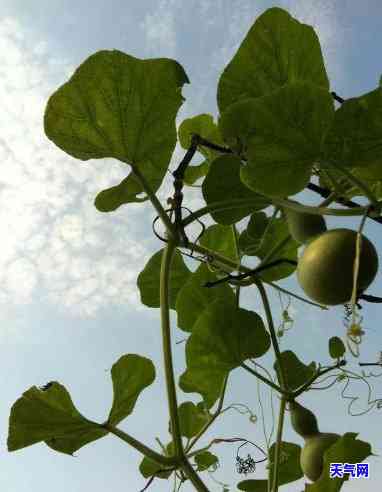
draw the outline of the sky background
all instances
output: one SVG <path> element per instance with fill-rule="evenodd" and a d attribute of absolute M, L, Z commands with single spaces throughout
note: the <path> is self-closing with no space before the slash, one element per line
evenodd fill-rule
<path fill-rule="evenodd" d="M 124 205 L 112 213 L 99 213 L 93 203 L 98 192 L 119 183 L 127 173 L 125 165 L 113 159 L 79 161 L 66 154 L 44 136 L 43 115 L 48 97 L 71 76 L 79 64 L 100 49 L 117 49 L 139 58 L 174 58 L 183 66 L 191 82 L 182 89 L 186 99 L 177 116 L 177 127 L 186 118 L 207 112 L 217 118 L 216 89 L 219 77 L 257 17 L 270 7 L 279 6 L 304 23 L 312 25 L 319 37 L 332 90 L 345 99 L 375 90 L 382 72 L 380 61 L 382 3 L 376 0 L 330 2 L 320 1 L 184 1 L 166 0 L 124 1 L 2 0 L 0 22 L 0 291 L 0 367 L 2 395 L 0 409 L 0 489 L 5 492 L 67 492 L 140 491 L 147 483 L 137 470 L 143 456 L 111 434 L 82 448 L 72 457 L 53 451 L 42 442 L 9 454 L 6 448 L 10 407 L 29 387 L 57 380 L 67 388 L 77 409 L 87 418 L 101 422 L 106 419 L 112 402 L 111 366 L 123 355 L 131 352 L 150 358 L 156 366 L 156 381 L 140 395 L 133 413 L 118 426 L 158 451 L 155 436 L 165 443 L 169 442 L 167 405 L 162 361 L 159 310 L 142 306 L 136 279 L 150 257 L 164 245 L 152 234 L 151 223 L 156 214 L 149 203 Z M 289 313 L 296 322 L 280 343 L 282 350 L 293 349 L 304 363 L 330 364 L 328 337 L 345 335 L 343 306 L 335 306 L 326 312 L 293 298 Z M 311 391 L 299 400 L 317 414 L 321 432 L 359 432 L 359 438 L 371 443 L 373 452 L 381 454 L 381 413 L 376 407 L 363 416 L 348 416 L 349 401 L 340 396 L 345 384 L 339 383 L 326 391 Z M 237 368 L 230 377 L 225 404 L 241 403 L 249 406 L 258 417 L 256 424 L 232 409 L 225 412 L 200 444 L 207 444 L 213 437 L 244 437 L 265 448 L 257 381 Z M 222 490 L 221 482 L 235 490 L 238 482 L 247 478 L 266 478 L 263 464 L 246 477 L 235 470 L 236 442 L 212 446 L 222 463 L 216 474 L 201 474 L 210 491 Z M 361 361 L 376 361 L 382 348 L 380 327 L 382 305 L 363 303 L 363 325 L 366 332 L 361 348 Z M 370 478 L 346 482 L 343 491 L 374 491 L 382 484 L 381 458 L 369 457 Z M 176 378 L 185 370 L 184 353 L 183 332 L 176 327 L 176 312 L 171 310 Z M 363 382 L 352 381 L 345 394 L 359 397 L 350 410 L 358 414 L 368 408 L 368 386 Z M 242 290 L 241 306 L 264 315 L 255 288 Z M 184 205 L 195 211 L 205 204 L 199 189 L 184 187 Z M 261 384 L 259 393 L 265 414 L 265 426 L 268 436 L 272 427 L 270 392 Z M 363 233 L 382 251 L 382 230 L 379 224 L 368 220 Z M 361 218 L 338 218 L 326 217 L 328 228 L 343 227 L 358 228 Z M 276 326 L 280 324 L 282 308 L 277 290 L 267 286 Z M 304 204 L 318 204 L 322 198 L 309 191 L 293 196 Z M 172 191 L 172 180 L 169 173 L 158 193 L 163 204 Z M 296 294 L 303 295 L 294 275 L 278 283 Z M 172 490 L 173 482 L 156 479 L 149 490 L 157 492 Z M 370 400 L 382 398 L 381 379 L 369 379 L 372 389 Z M 303 445 L 303 440 L 291 430 L 288 416 L 283 439 Z M 185 152 L 177 145 L 169 167 L 173 172 Z M 382 296 L 381 272 L 367 292 Z M 200 395 L 178 392 L 178 401 L 200 401 Z M 303 488 L 303 478 L 281 490 L 297 492 Z M 271 369 L 274 357 L 271 352 L 257 361 Z M 358 361 L 348 356 L 348 368 L 360 374 Z M 248 444 L 239 453 L 244 457 L 255 450 Z M 184 257 L 186 263 L 193 271 L 200 264 Z M 189 238 L 195 238 L 200 229 L 189 227 Z M 203 161 L 199 153 L 191 163 Z M 242 231 L 249 218 L 239 223 Z M 214 221 L 203 218 L 206 227 Z M 188 483 L 182 490 L 194 490 Z M 285 308 L 288 297 L 281 296 Z"/>

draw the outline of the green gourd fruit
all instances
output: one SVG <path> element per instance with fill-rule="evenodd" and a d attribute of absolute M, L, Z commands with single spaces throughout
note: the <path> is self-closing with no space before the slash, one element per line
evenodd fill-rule
<path fill-rule="evenodd" d="M 357 232 L 353 230 L 342 228 L 327 231 L 314 238 L 305 248 L 298 261 L 297 270 L 297 278 L 300 285 L 309 298 L 317 302 L 328 305 L 339 305 L 350 301 L 353 287 L 353 273 L 356 248 Z M 374 245 L 361 233 L 361 250 L 357 282 L 357 290 L 362 293 L 366 290 L 373 281 L 378 271 L 378 255 Z"/>
<path fill-rule="evenodd" d="M 300 243 L 305 243 L 311 240 L 316 236 L 326 231 L 327 229 L 325 219 L 320 215 L 298 212 L 291 209 L 283 208 L 289 231 L 289 232 L 294 240 Z"/>
<path fill-rule="evenodd" d="M 291 424 L 293 428 L 305 441 L 300 456 L 300 466 L 305 476 L 313 482 L 317 481 L 322 474 L 324 461 L 324 452 L 340 438 L 340 435 L 333 433 L 323 433 L 319 432 L 317 421 L 315 416 L 312 412 L 295 401 L 291 401 L 289 405 L 291 418 Z"/>

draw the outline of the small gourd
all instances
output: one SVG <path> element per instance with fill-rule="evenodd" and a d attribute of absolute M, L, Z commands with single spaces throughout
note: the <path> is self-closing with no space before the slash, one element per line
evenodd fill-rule
<path fill-rule="evenodd" d="M 325 219 L 320 215 L 299 212 L 285 207 L 283 210 L 284 212 L 290 234 L 294 240 L 300 243 L 306 243 L 319 234 L 324 233 L 327 229 Z"/>
<path fill-rule="evenodd" d="M 324 459 L 323 458 L 324 452 L 340 438 L 340 435 L 333 433 L 323 433 L 319 432 L 316 416 L 312 412 L 295 401 L 291 401 L 289 405 L 291 418 L 291 424 L 294 430 L 303 438 L 305 442 L 300 455 L 300 466 L 305 476 L 313 482 L 318 480 L 323 470 Z"/>

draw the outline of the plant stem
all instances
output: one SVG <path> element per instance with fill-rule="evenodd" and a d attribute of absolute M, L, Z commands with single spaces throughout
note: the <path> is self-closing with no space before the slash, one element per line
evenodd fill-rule
<path fill-rule="evenodd" d="M 276 359 L 279 365 L 279 372 L 278 374 L 280 382 L 280 386 L 282 390 L 287 391 L 288 389 L 286 381 L 286 372 L 284 368 L 282 359 L 273 322 L 270 306 L 266 292 L 261 280 L 256 278 L 255 283 L 260 293 L 265 311 L 270 335 L 272 344 L 274 351 Z"/>
<path fill-rule="evenodd" d="M 188 453 L 200 438 L 207 430 L 212 424 L 217 417 L 219 416 L 223 405 L 226 388 L 228 379 L 228 374 L 224 379 L 222 391 L 220 397 L 217 409 L 216 410 L 211 418 L 204 426 L 195 436 L 191 442 L 189 444 L 186 449 L 186 453 Z"/>
<path fill-rule="evenodd" d="M 181 467 L 184 472 L 199 492 L 208 492 L 208 489 L 190 464 L 184 452 L 180 428 L 174 371 L 172 357 L 171 341 L 170 322 L 169 312 L 170 308 L 169 303 L 169 286 L 171 265 L 176 249 L 177 243 L 169 239 L 164 251 L 162 258 L 160 277 L 160 307 L 161 313 L 162 343 L 166 384 L 172 436 L 175 450 L 175 456 Z"/>
<path fill-rule="evenodd" d="M 288 208 L 297 212 L 308 213 L 316 215 L 323 215 L 346 216 L 353 216 L 363 215 L 368 208 L 368 206 L 363 206 L 357 207 L 350 209 L 338 209 L 323 207 L 319 207 L 303 205 L 297 202 L 291 200 L 273 197 L 272 196 L 272 200 L 277 204 L 284 207 Z"/>
<path fill-rule="evenodd" d="M 173 365 L 171 347 L 170 319 L 169 316 L 169 280 L 171 265 L 176 248 L 176 243 L 170 240 L 164 250 L 161 266 L 160 277 L 160 303 L 163 353 L 168 402 L 171 425 L 171 431 L 175 448 L 175 453 L 178 458 L 182 456 L 183 449 L 178 414 L 178 409 Z"/>
<path fill-rule="evenodd" d="M 309 213 L 317 215 L 344 216 L 354 216 L 363 215 L 367 207 L 362 206 L 351 208 L 350 210 L 344 209 L 321 207 L 316 207 L 304 205 L 294 201 L 280 198 L 272 197 L 272 201 L 277 205 L 286 207 L 299 212 Z M 199 218 L 212 212 L 235 209 L 240 208 L 254 206 L 258 205 L 258 199 L 246 198 L 240 198 L 238 199 L 230 199 L 211 203 L 207 206 L 197 210 L 184 219 L 182 221 L 182 225 L 185 227 Z"/>
<path fill-rule="evenodd" d="M 158 199 L 151 189 L 149 184 L 146 179 L 137 166 L 132 166 L 132 170 L 134 174 L 141 184 L 144 190 L 148 196 L 152 204 L 156 210 L 166 228 L 168 235 L 173 239 L 177 238 L 176 230 Z"/>
<path fill-rule="evenodd" d="M 274 458 L 273 477 L 273 483 L 272 492 L 277 492 L 278 490 L 279 463 L 281 451 L 282 437 L 283 428 L 285 412 L 286 404 L 286 398 L 282 397 L 280 403 L 278 425 L 276 442 Z"/>
<path fill-rule="evenodd" d="M 282 395 L 289 397 L 293 394 L 289 392 L 284 390 L 277 385 L 272 382 L 250 367 L 243 363 L 242 362 L 241 367 L 242 367 L 262 381 L 269 386 L 274 389 Z"/>
<path fill-rule="evenodd" d="M 177 465 L 177 458 L 173 457 L 165 456 L 153 450 L 123 431 L 105 422 L 104 424 L 100 424 L 101 427 L 107 430 L 121 439 L 149 458 L 160 464 L 164 465 L 169 467 Z"/>
<path fill-rule="evenodd" d="M 261 280 L 255 277 L 255 283 L 259 290 L 261 296 L 267 319 L 269 331 L 279 370 L 278 373 L 278 378 L 280 382 L 280 386 L 283 391 L 288 392 L 288 388 L 286 374 L 274 327 L 269 301 L 264 287 Z M 273 465 L 273 478 L 274 476 L 272 492 L 278 492 L 278 474 L 279 462 L 282 439 L 282 435 L 285 407 L 287 398 L 284 394 L 281 399 L 280 405 L 278 427 L 275 451 L 275 457 Z"/>
<path fill-rule="evenodd" d="M 342 360 L 333 366 L 326 368 L 322 370 L 317 370 L 317 372 L 305 383 L 298 389 L 293 392 L 293 399 L 297 398 L 297 397 L 308 389 L 314 381 L 323 375 L 330 371 L 346 365 L 346 361 Z"/>

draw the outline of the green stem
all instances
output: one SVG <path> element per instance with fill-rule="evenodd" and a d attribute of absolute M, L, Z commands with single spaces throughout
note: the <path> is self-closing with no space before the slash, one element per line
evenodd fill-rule
<path fill-rule="evenodd" d="M 280 382 L 280 386 L 283 391 L 288 391 L 286 380 L 286 372 L 283 363 L 273 322 L 271 310 L 268 298 L 264 287 L 262 281 L 256 278 L 255 283 L 260 293 L 265 311 L 266 316 L 270 335 L 272 344 L 274 350 L 275 356 L 279 366 L 279 372 L 278 374 Z"/>
<path fill-rule="evenodd" d="M 269 301 L 264 287 L 261 280 L 255 278 L 255 283 L 259 290 L 262 300 L 268 324 L 268 327 L 271 338 L 272 344 L 279 369 L 278 376 L 280 382 L 280 386 L 283 391 L 288 392 L 286 373 L 281 355 L 273 322 Z M 275 451 L 275 457 L 273 467 L 273 478 L 274 476 L 272 492 L 278 492 L 278 474 L 279 462 L 282 439 L 282 434 L 286 400 L 287 398 L 284 394 L 281 399 L 279 416 L 277 437 Z"/>
<path fill-rule="evenodd" d="M 171 457 L 162 455 L 153 450 L 123 431 L 111 425 L 112 424 L 105 423 L 99 425 L 103 428 L 107 430 L 121 439 L 136 449 L 147 457 L 153 460 L 158 463 L 168 467 L 172 467 L 177 465 L 178 461 L 176 457 Z"/>
<path fill-rule="evenodd" d="M 277 492 L 278 490 L 279 463 L 281 451 L 282 440 L 282 436 L 284 420 L 286 404 L 286 400 L 283 396 L 280 403 L 279 414 L 277 435 L 276 442 L 274 458 L 273 475 L 273 483 L 272 492 Z"/>
<path fill-rule="evenodd" d="M 293 201 L 285 199 L 272 197 L 272 201 L 277 205 L 286 207 L 299 212 L 309 213 L 317 215 L 344 216 L 354 216 L 363 215 L 367 207 L 360 206 L 349 209 L 344 209 L 321 207 L 316 207 L 303 205 Z M 182 221 L 182 225 L 185 227 L 199 218 L 212 212 L 235 209 L 240 208 L 254 206 L 258 205 L 258 199 L 241 198 L 239 199 L 231 199 L 215 202 L 194 212 L 184 219 Z"/>
<path fill-rule="evenodd" d="M 237 257 L 239 258 L 238 267 L 239 269 L 241 261 L 240 254 L 238 237 L 238 233 L 235 224 L 231 225 L 231 227 L 234 237 L 235 252 Z M 236 298 L 236 307 L 239 308 L 240 294 L 240 285 L 237 285 L 236 288 L 235 292 Z"/>
<path fill-rule="evenodd" d="M 243 363 L 240 365 L 246 370 L 251 373 L 259 379 L 269 386 L 274 389 L 282 395 L 289 397 L 293 395 L 289 392 L 284 390 L 274 383 L 266 378 L 256 371 L 250 367 Z"/>
<path fill-rule="evenodd" d="M 226 388 L 228 379 L 228 375 L 227 375 L 224 380 L 221 394 L 217 409 L 216 410 L 211 418 L 195 436 L 186 449 L 186 453 L 188 453 L 207 430 L 212 424 L 215 420 L 220 414 L 223 405 Z"/>
<path fill-rule="evenodd" d="M 132 170 L 134 174 L 138 180 L 141 184 L 144 190 L 148 196 L 152 204 L 156 210 L 166 228 L 168 235 L 173 239 L 177 238 L 177 234 L 173 223 L 171 222 L 169 217 L 162 206 L 146 179 L 137 166 L 132 166 Z"/>
<path fill-rule="evenodd" d="M 171 341 L 170 322 L 169 309 L 170 311 L 169 298 L 169 288 L 171 264 L 177 247 L 177 243 L 169 239 L 164 251 L 162 259 L 160 277 L 160 300 L 162 339 L 164 362 L 166 384 L 172 436 L 175 450 L 175 456 L 181 467 L 184 472 L 193 484 L 196 490 L 200 492 L 208 492 L 207 488 L 196 472 L 190 464 L 184 452 L 180 428 L 173 363 L 172 358 Z"/>
<path fill-rule="evenodd" d="M 184 457 L 181 465 L 183 471 L 187 476 L 198 492 L 209 492 L 209 490 L 200 478 L 191 465 L 186 457 Z"/>
<path fill-rule="evenodd" d="M 160 306 L 161 316 L 162 338 L 162 344 L 164 359 L 165 376 L 166 382 L 169 410 L 171 425 L 171 431 L 174 443 L 176 456 L 179 458 L 184 454 L 180 430 L 176 392 L 171 346 L 170 318 L 169 315 L 169 281 L 171 264 L 176 250 L 176 242 L 169 240 L 164 250 L 161 266 L 160 277 Z"/>
<path fill-rule="evenodd" d="M 326 368 L 322 370 L 318 369 L 316 373 L 305 383 L 298 389 L 293 392 L 292 398 L 294 399 L 304 392 L 311 386 L 314 381 L 323 375 L 330 371 L 346 365 L 346 361 L 342 360 L 333 366 Z"/>
<path fill-rule="evenodd" d="M 346 216 L 354 216 L 363 215 L 368 208 L 368 206 L 364 206 L 356 207 L 349 209 L 339 209 L 323 207 L 319 207 L 303 205 L 297 202 L 291 200 L 279 198 L 272 197 L 272 200 L 279 205 L 288 208 L 297 212 L 308 213 L 316 215 L 323 215 Z"/>

